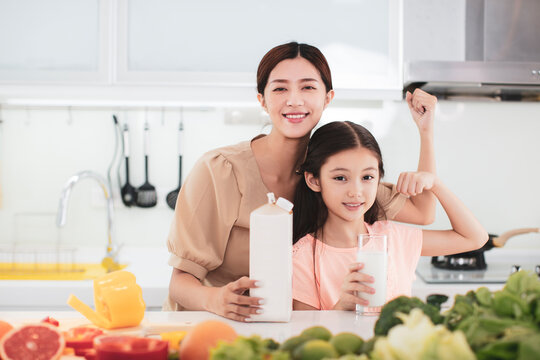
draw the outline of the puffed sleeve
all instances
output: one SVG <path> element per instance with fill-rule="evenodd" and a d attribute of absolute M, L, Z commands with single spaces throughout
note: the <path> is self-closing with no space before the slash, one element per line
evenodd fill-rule
<path fill-rule="evenodd" d="M 204 279 L 208 273 L 221 265 L 226 250 L 231 229 L 238 217 L 241 196 L 231 163 L 220 153 L 214 151 L 204 155 L 195 165 L 182 187 L 178 197 L 174 216 L 167 243 L 170 254 L 169 265 L 193 275 L 200 280 Z"/>
<path fill-rule="evenodd" d="M 407 199 L 405 195 L 398 193 L 394 184 L 381 182 L 378 187 L 377 194 L 377 200 L 384 210 L 386 215 L 386 218 L 390 220 L 395 218 L 395 217 L 403 207 Z"/>

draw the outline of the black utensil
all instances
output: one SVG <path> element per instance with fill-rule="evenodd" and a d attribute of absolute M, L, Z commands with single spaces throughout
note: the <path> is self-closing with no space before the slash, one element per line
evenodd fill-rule
<path fill-rule="evenodd" d="M 145 123 L 144 134 L 144 145 L 145 167 L 145 180 L 144 184 L 140 186 L 137 190 L 137 198 L 136 202 L 139 207 L 147 208 L 155 206 L 157 203 L 157 196 L 155 187 L 149 183 L 148 176 L 148 135 L 149 127 L 148 123 Z"/>
<path fill-rule="evenodd" d="M 121 186 L 121 195 L 122 201 L 126 207 L 130 207 L 135 205 L 137 197 L 137 193 L 135 188 L 130 184 L 129 179 L 129 157 L 130 153 L 129 140 L 129 135 L 128 137 L 129 132 L 128 125 L 124 123 L 123 136 L 123 150 L 125 161 L 126 178 L 126 182 L 122 188 Z"/>
<path fill-rule="evenodd" d="M 183 144 L 183 122 L 181 121 L 179 126 L 178 141 L 178 147 L 179 169 L 179 174 L 178 187 L 167 194 L 166 201 L 169 207 L 174 210 L 177 200 L 178 195 L 181 188 L 182 180 L 182 166 Z"/>

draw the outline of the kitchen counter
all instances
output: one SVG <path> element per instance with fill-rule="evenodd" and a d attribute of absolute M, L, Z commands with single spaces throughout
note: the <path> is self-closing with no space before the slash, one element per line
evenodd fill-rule
<path fill-rule="evenodd" d="M 93 307 L 93 284 L 92 280 L 72 281 L 14 281 L 6 280 L 0 282 L 0 310 L 70 310 L 71 308 L 66 304 L 69 294 L 73 294 L 89 305 Z M 135 274 L 138 283 L 142 289 L 145 302 L 149 311 L 160 310 L 162 305 L 168 294 L 168 289 L 171 272 L 171 267 L 167 265 L 168 257 L 167 248 L 163 247 L 142 248 L 128 247 L 123 248 L 120 253 L 120 262 L 128 264 L 127 270 Z M 435 293 L 447 294 L 450 299 L 442 307 L 450 307 L 456 294 L 464 294 L 468 291 L 486 285 L 492 292 L 502 288 L 504 284 L 465 283 L 443 284 L 427 284 L 418 277 L 412 284 L 412 295 L 425 300 L 426 296 Z M 485 253 L 487 263 L 498 262 L 506 262 L 510 264 L 540 263 L 540 250 L 510 249 L 499 248 L 491 250 Z M 103 249 L 81 249 L 81 253 L 94 260 L 103 258 Z M 428 257 L 420 259 L 422 261 L 429 261 Z"/>
<path fill-rule="evenodd" d="M 280 342 L 292 336 L 297 335 L 310 326 L 321 325 L 327 328 L 334 334 L 345 331 L 353 332 L 365 339 L 373 337 L 373 327 L 378 317 L 372 316 L 357 316 L 355 312 L 343 311 L 294 311 L 290 323 L 243 323 L 229 320 L 208 312 L 194 311 L 173 312 L 147 311 L 141 327 L 169 325 L 168 331 L 173 331 L 175 326 L 180 330 L 204 320 L 211 319 L 218 319 L 231 325 L 241 335 L 248 336 L 257 334 L 263 337 L 271 337 Z M 42 311 L 0 311 L 0 319 L 7 321 L 15 325 L 31 322 L 37 322 L 47 316 L 51 316 L 59 321 L 61 327 L 66 325 L 73 326 L 88 324 L 87 320 L 81 315 L 74 311 L 54 311 L 50 312 Z"/>
<path fill-rule="evenodd" d="M 51 281 L 39 280 L 1 280 L 0 285 L 0 310 L 66 310 L 71 309 L 66 303 L 70 294 L 74 294 L 88 305 L 93 306 L 93 280 L 66 281 L 62 280 Z M 167 264 L 169 253 L 164 245 L 163 247 L 140 248 L 134 247 L 123 247 L 119 254 L 119 262 L 127 265 L 126 270 L 131 272 L 136 276 L 137 282 L 142 289 L 145 302 L 148 310 L 160 310 L 162 305 L 168 294 L 168 289 L 171 273 L 171 267 Z M 99 262 L 105 254 L 103 248 L 78 249 L 77 262 Z"/>

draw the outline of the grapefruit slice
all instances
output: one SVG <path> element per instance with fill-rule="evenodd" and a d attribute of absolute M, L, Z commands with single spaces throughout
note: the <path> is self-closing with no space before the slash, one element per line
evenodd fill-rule
<path fill-rule="evenodd" d="M 64 349 L 65 341 L 63 337 L 57 328 L 51 325 L 44 323 L 39 324 L 32 324 L 26 325 L 13 329 L 4 335 L 0 343 L 0 357 L 4 360 L 20 360 L 24 359 L 43 360 L 50 360 L 59 359 Z"/>

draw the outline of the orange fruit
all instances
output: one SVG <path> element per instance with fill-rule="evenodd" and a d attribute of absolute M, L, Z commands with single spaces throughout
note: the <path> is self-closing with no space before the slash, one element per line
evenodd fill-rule
<path fill-rule="evenodd" d="M 3 336 L 0 342 L 0 357 L 4 360 L 34 359 L 47 360 L 59 359 L 64 349 L 65 342 L 63 337 L 57 328 L 48 324 L 42 323 L 38 324 L 25 325 L 11 330 Z"/>
<path fill-rule="evenodd" d="M 13 326 L 7 322 L 0 320 L 0 339 L 2 339 L 2 338 L 6 333 L 12 329 L 13 329 Z"/>
<path fill-rule="evenodd" d="M 215 320 L 207 320 L 198 324 L 188 332 L 180 344 L 179 353 L 180 360 L 197 360 L 208 359 L 209 355 L 209 350 L 217 345 L 218 341 L 232 342 L 238 337 L 237 333 L 231 326 L 221 321 Z"/>

